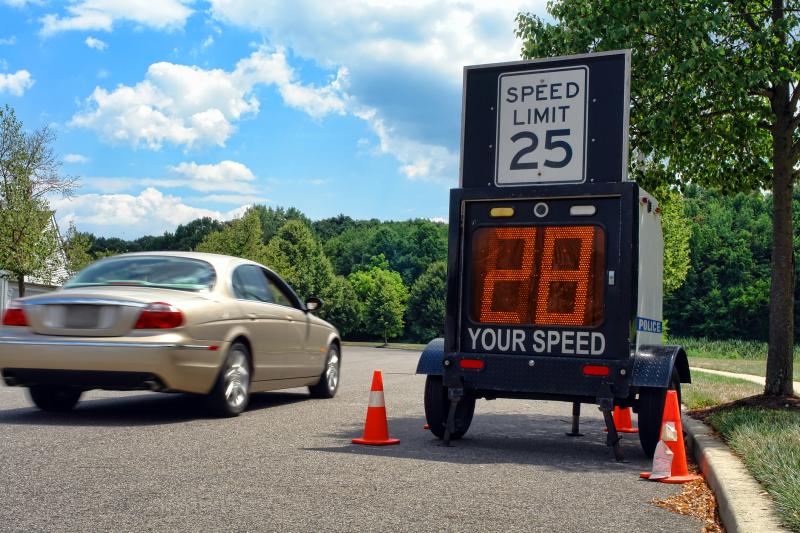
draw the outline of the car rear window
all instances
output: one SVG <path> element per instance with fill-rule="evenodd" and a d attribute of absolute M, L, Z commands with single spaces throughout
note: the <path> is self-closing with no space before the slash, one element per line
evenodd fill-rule
<path fill-rule="evenodd" d="M 64 287 L 73 287 L 111 285 L 144 286 L 196 291 L 213 289 L 216 279 L 215 269 L 208 263 L 200 260 L 169 256 L 131 256 L 105 259 L 88 266 L 69 281 Z"/>

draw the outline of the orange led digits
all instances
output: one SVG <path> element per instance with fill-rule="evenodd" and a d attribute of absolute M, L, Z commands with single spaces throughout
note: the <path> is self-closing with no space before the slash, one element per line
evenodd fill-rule
<path fill-rule="evenodd" d="M 566 226 L 562 227 L 547 227 L 545 231 L 536 308 L 536 324 L 551 325 L 573 325 L 578 326 L 586 324 L 585 316 L 592 269 L 592 255 L 595 230 L 595 226 Z"/>
<path fill-rule="evenodd" d="M 605 234 L 601 227 L 594 225 L 576 226 L 482 227 L 473 233 L 470 269 L 474 275 L 472 283 L 471 316 L 474 321 L 482 323 L 597 327 L 603 320 L 603 309 L 605 249 Z"/>
<path fill-rule="evenodd" d="M 488 253 L 486 259 L 488 267 L 484 274 L 481 293 L 480 322 L 497 323 L 522 323 L 529 320 L 531 283 L 536 235 L 535 227 L 519 228 L 494 228 L 487 244 Z"/>

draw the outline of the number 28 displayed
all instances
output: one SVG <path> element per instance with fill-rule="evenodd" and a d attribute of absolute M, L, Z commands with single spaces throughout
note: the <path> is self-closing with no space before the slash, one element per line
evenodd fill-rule
<path fill-rule="evenodd" d="M 603 321 L 603 298 L 605 259 L 605 236 L 602 228 L 594 225 L 571 226 L 483 227 L 473 233 L 470 265 L 472 274 L 471 319 L 480 323 L 568 326 L 597 326 Z"/>

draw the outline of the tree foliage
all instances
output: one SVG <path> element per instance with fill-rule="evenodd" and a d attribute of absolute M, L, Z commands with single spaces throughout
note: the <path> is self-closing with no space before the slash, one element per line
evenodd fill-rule
<path fill-rule="evenodd" d="M 0 268 L 13 273 L 17 280 L 20 296 L 25 294 L 25 276 L 34 276 L 46 282 L 54 282 L 53 275 L 59 266 L 60 242 L 47 199 L 48 195 L 56 194 L 69 195 L 74 188 L 75 179 L 59 175 L 60 163 L 54 154 L 52 146 L 56 136 L 46 127 L 26 133 L 11 107 L 5 106 L 0 112 L 0 221 Z"/>
<path fill-rule="evenodd" d="M 259 215 L 256 211 L 251 209 L 246 212 L 241 218 L 234 220 L 220 230 L 207 234 L 197 247 L 197 251 L 223 254 L 240 257 L 263 263 L 266 256 L 266 248 L 262 241 L 262 230 Z"/>
<path fill-rule="evenodd" d="M 524 40 L 523 56 L 528 58 L 632 48 L 630 140 L 632 175 L 647 188 L 654 189 L 666 181 L 679 184 L 694 183 L 731 192 L 770 189 L 773 194 L 773 244 L 770 292 L 770 341 L 765 394 L 792 394 L 794 259 L 792 252 L 792 184 L 799 177 L 800 145 L 800 71 L 797 66 L 800 55 L 800 0 L 773 0 L 769 6 L 760 1 L 734 0 L 678 0 L 666 3 L 637 0 L 616 3 L 603 0 L 557 0 L 547 5 L 556 24 L 548 23 L 533 15 L 519 14 L 517 34 Z"/>
<path fill-rule="evenodd" d="M 444 336 L 446 278 L 447 268 L 445 261 L 438 261 L 431 264 L 421 276 L 411 285 L 407 312 L 406 312 L 409 335 L 412 339 L 421 342 L 427 342 L 434 338 Z"/>
<path fill-rule="evenodd" d="M 325 255 L 321 246 L 316 240 L 309 226 L 300 220 L 290 220 L 281 227 L 266 247 L 265 264 L 276 271 L 280 275 L 292 286 L 301 298 L 316 296 L 326 298 L 334 279 L 334 273 L 330 261 Z"/>
<path fill-rule="evenodd" d="M 364 330 L 367 334 L 381 336 L 385 342 L 402 334 L 404 326 L 403 318 L 406 310 L 406 303 L 408 299 L 408 291 L 399 273 L 377 266 L 373 266 L 369 269 L 352 273 L 348 278 L 359 300 L 364 305 L 364 313 L 363 318 Z"/>
<path fill-rule="evenodd" d="M 73 275 L 94 261 L 94 258 L 90 252 L 93 240 L 92 234 L 83 232 L 79 232 L 73 222 L 70 222 L 68 230 L 64 238 L 64 251 L 67 263 L 66 268 L 69 274 Z"/>

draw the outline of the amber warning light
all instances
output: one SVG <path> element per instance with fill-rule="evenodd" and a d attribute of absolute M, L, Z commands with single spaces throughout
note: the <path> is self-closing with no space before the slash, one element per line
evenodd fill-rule
<path fill-rule="evenodd" d="M 471 270 L 473 272 L 471 318 L 476 323 L 592 327 L 600 325 L 603 320 L 603 299 L 605 259 L 605 233 L 597 224 L 576 226 L 484 227 L 476 230 L 472 236 Z"/>

